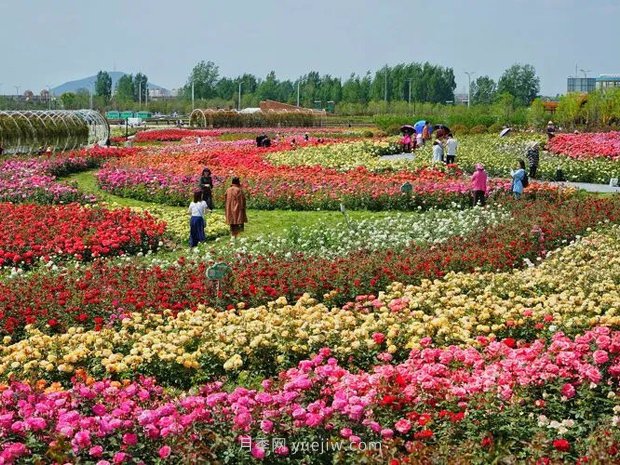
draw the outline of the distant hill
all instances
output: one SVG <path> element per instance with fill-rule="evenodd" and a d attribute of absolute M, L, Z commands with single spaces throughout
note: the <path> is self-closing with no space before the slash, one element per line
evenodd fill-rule
<path fill-rule="evenodd" d="M 96 75 L 86 77 L 81 79 L 67 82 L 51 89 L 53 95 L 59 96 L 67 92 L 75 92 L 80 89 L 84 89 L 88 90 L 93 89 L 94 84 L 96 81 Z M 109 72 L 108 72 L 112 79 L 112 89 L 114 90 L 119 79 L 127 73 L 117 71 Z M 168 90 L 149 81 L 148 83 L 149 89 L 157 89 L 168 93 Z"/>

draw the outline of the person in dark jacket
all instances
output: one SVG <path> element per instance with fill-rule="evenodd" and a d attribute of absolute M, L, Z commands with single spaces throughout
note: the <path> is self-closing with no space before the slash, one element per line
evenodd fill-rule
<path fill-rule="evenodd" d="M 202 200 L 205 201 L 209 210 L 214 210 L 212 195 L 213 182 L 211 172 L 207 167 L 202 172 L 200 179 L 200 187 L 202 194 Z"/>
<path fill-rule="evenodd" d="M 554 123 L 552 122 L 554 121 L 549 121 L 546 128 L 546 132 L 549 140 L 553 138 L 555 136 L 556 128 Z"/>
<path fill-rule="evenodd" d="M 538 142 L 531 142 L 527 148 L 527 152 L 526 157 L 528 161 L 529 169 L 529 177 L 536 178 L 538 166 L 539 166 L 540 154 L 540 147 Z"/>

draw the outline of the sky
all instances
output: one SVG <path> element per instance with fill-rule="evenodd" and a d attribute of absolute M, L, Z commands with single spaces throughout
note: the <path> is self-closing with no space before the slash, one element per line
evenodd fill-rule
<path fill-rule="evenodd" d="M 497 79 L 513 63 L 531 63 L 539 74 L 543 96 L 566 92 L 566 78 L 582 68 L 591 76 L 606 73 L 620 73 L 620 0 L 443 0 L 436 2 L 413 0 L 239 0 L 235 1 L 193 0 L 162 1 L 158 0 L 0 0 L 0 94 L 14 94 L 18 85 L 22 94 L 27 88 L 37 93 L 42 89 L 89 76 L 101 70 L 145 73 L 152 82 L 170 89 L 184 85 L 193 66 L 201 60 L 216 62 L 222 76 L 235 77 L 247 71 L 263 78 L 272 69 L 280 79 L 294 79 L 312 70 L 345 78 L 354 72 L 359 74 L 404 62 L 428 62 L 454 68 L 458 94 L 467 88 L 467 71 Z"/>

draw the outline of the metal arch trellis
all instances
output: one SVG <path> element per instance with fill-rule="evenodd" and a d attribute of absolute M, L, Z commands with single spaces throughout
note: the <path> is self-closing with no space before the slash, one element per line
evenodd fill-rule
<path fill-rule="evenodd" d="M 196 121 L 199 117 L 201 119 L 200 120 L 197 125 L 202 128 L 206 128 L 207 126 L 207 118 L 204 110 L 200 109 L 194 109 L 190 115 L 189 121 L 191 126 L 194 126 L 192 122 L 195 121 L 196 116 Z M 199 125 L 201 121 L 202 125 Z"/>
<path fill-rule="evenodd" d="M 60 150 L 67 150 L 85 146 L 97 144 L 102 145 L 106 143 L 110 136 L 110 129 L 106 119 L 98 112 L 91 110 L 78 110 L 4 111 L 0 110 L 0 145 L 8 153 L 32 153 L 40 150 L 45 147 L 50 147 Z"/>

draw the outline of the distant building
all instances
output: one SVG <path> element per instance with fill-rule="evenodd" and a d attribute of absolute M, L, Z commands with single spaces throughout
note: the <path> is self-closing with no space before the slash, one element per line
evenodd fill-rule
<path fill-rule="evenodd" d="M 596 80 L 596 89 L 605 89 L 609 88 L 620 87 L 620 74 L 601 74 Z"/>
<path fill-rule="evenodd" d="M 572 92 L 587 93 L 591 92 L 595 90 L 597 86 L 597 78 L 591 78 L 569 77 L 567 80 L 567 92 L 570 93 Z"/>

